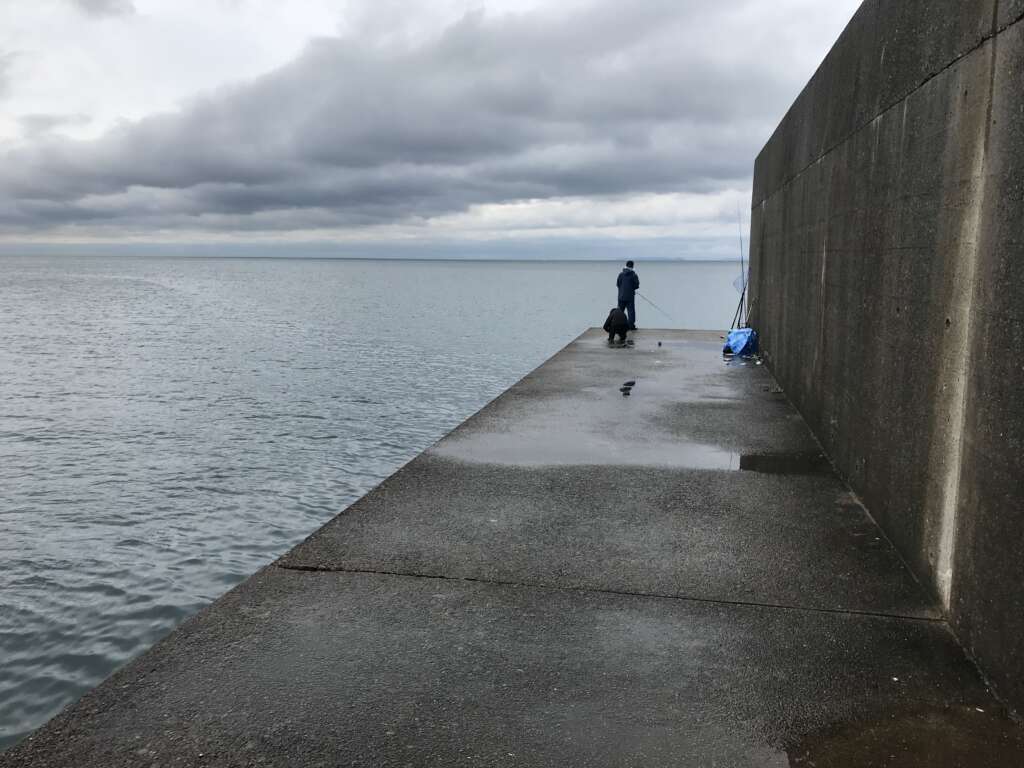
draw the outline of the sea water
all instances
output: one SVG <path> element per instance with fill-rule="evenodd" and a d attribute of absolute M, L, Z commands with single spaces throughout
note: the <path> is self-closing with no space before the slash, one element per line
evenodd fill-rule
<path fill-rule="evenodd" d="M 602 324 L 615 299 L 618 264 L 585 262 L 403 261 L 264 259 L 0 257 L 0 749 L 8 747 L 160 638 L 185 618 L 291 547 L 589 327 Z M 740 265 L 711 262 L 638 263 L 642 291 L 661 311 L 637 298 L 638 326 L 722 329 L 730 322 L 738 299 L 733 283 Z"/>

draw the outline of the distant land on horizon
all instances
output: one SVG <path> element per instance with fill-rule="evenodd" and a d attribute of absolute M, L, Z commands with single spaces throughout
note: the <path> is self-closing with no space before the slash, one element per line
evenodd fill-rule
<path fill-rule="evenodd" d="M 601 261 L 616 262 L 631 259 L 638 261 L 705 261 L 709 262 L 738 261 L 740 257 L 739 239 L 718 238 L 670 240 L 640 238 L 634 241 L 618 240 L 531 243 L 518 241 L 387 244 L 367 243 L 280 242 L 272 243 L 218 242 L 176 243 L 116 242 L 104 243 L 0 242 L 0 256 L 165 257 L 220 258 L 301 258 L 355 260 L 522 261 Z M 743 258 L 747 256 L 747 242 L 743 242 Z"/>

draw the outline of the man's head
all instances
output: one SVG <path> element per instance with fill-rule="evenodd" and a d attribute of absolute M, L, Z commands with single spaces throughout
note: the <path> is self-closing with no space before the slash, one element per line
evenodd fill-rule
<path fill-rule="evenodd" d="M 631 259 L 626 262 L 626 267 L 631 269 L 634 267 L 634 263 Z"/>

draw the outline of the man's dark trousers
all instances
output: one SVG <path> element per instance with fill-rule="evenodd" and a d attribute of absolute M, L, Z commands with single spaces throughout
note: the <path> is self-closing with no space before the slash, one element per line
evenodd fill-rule
<path fill-rule="evenodd" d="M 635 297 L 628 300 L 629 301 L 620 299 L 618 302 L 618 308 L 626 311 L 629 324 L 631 330 L 636 330 L 636 324 Z"/>

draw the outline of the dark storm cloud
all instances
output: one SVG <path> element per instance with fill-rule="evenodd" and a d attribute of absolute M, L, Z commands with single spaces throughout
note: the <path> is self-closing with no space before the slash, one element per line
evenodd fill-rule
<path fill-rule="evenodd" d="M 82 142 L 46 135 L 6 155 L 0 187 L 0 225 L 28 233 L 76 223 L 126 229 L 178 228 L 267 231 L 388 223 L 461 211 L 473 204 L 563 196 L 607 196 L 656 191 L 709 191 L 749 176 L 753 157 L 793 87 L 777 80 L 740 46 L 729 56 L 714 55 L 717 42 L 702 32 L 727 13 L 706 2 L 649 0 L 625 10 L 619 0 L 601 0 L 582 12 L 556 19 L 535 15 L 494 18 L 471 14 L 428 43 L 403 49 L 353 39 L 327 38 L 314 41 L 296 61 L 257 80 L 204 96 L 175 114 L 158 115 L 115 129 L 96 141 Z M 127 4 L 78 0 L 94 10 Z"/>
<path fill-rule="evenodd" d="M 70 0 L 74 6 L 88 15 L 100 17 L 105 16 L 110 16 L 129 15 L 135 13 L 135 8 L 132 0 Z"/>

